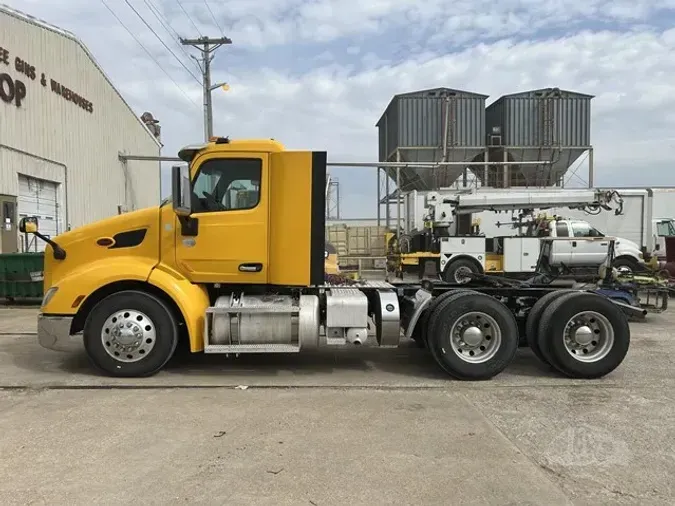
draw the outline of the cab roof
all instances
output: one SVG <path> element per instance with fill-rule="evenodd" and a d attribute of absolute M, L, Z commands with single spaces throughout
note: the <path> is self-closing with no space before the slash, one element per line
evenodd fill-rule
<path fill-rule="evenodd" d="M 205 152 L 225 152 L 229 151 L 246 152 L 261 152 L 274 153 L 284 151 L 285 148 L 283 144 L 273 139 L 243 139 L 231 140 L 226 137 L 214 137 L 208 142 L 200 144 L 188 145 L 179 150 L 178 155 L 183 161 L 189 163 L 195 158 L 198 153 Z"/>

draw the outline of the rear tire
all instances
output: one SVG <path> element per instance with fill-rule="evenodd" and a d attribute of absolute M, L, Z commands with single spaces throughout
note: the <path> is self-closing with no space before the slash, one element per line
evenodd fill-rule
<path fill-rule="evenodd" d="M 449 283 L 456 284 L 463 284 L 468 283 L 472 278 L 467 275 L 480 273 L 480 269 L 476 263 L 466 258 L 461 258 L 451 262 L 443 272 L 443 280 Z"/>
<path fill-rule="evenodd" d="M 471 291 L 467 289 L 460 288 L 456 289 L 448 290 L 432 300 L 422 313 L 416 323 L 412 336 L 412 338 L 416 343 L 419 348 L 427 348 L 427 338 L 429 317 L 437 305 L 448 297 L 453 295 L 460 291 Z"/>
<path fill-rule="evenodd" d="M 538 359 L 545 364 L 550 366 L 550 360 L 547 356 L 547 353 L 543 352 L 538 343 L 538 326 L 544 313 L 551 303 L 558 298 L 571 292 L 573 290 L 558 290 L 547 294 L 540 298 L 532 307 L 528 314 L 526 321 L 526 337 L 528 345 Z"/>
<path fill-rule="evenodd" d="M 166 364 L 174 353 L 178 342 L 178 330 L 174 315 L 164 302 L 152 295 L 139 291 L 122 291 L 109 296 L 100 301 L 91 311 L 85 323 L 84 332 L 84 345 L 90 360 L 96 368 L 111 376 L 122 377 L 141 377 L 154 375 Z"/>
<path fill-rule="evenodd" d="M 428 327 L 428 346 L 436 362 L 446 373 L 460 380 L 487 380 L 502 372 L 513 359 L 518 347 L 518 328 L 515 318 L 509 309 L 493 297 L 467 290 L 456 293 L 446 298 L 435 307 L 429 318 Z"/>
<path fill-rule="evenodd" d="M 542 345 L 542 336 L 546 336 L 546 346 L 549 351 L 552 365 L 562 373 L 572 378 L 591 379 L 602 377 L 613 371 L 623 362 L 630 345 L 630 330 L 627 318 L 622 310 L 605 297 L 595 294 L 577 292 L 565 295 L 552 302 L 542 317 L 538 328 L 540 337 L 539 344 Z"/>

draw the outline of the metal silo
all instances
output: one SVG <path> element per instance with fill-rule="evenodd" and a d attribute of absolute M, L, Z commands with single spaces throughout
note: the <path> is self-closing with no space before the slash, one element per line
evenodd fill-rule
<path fill-rule="evenodd" d="M 487 96 L 475 93 L 447 88 L 437 88 L 395 95 L 377 124 L 379 131 L 379 162 L 467 162 L 466 167 L 476 160 L 483 161 L 486 140 L 485 119 L 485 104 Z M 400 170 L 401 191 L 420 190 L 429 190 L 452 185 L 466 168 L 461 165 L 439 167 L 407 167 Z M 390 168 L 387 173 L 394 179 L 396 171 Z"/>
<path fill-rule="evenodd" d="M 592 185 L 592 147 L 590 141 L 590 109 L 593 96 L 554 88 L 546 88 L 505 95 L 486 108 L 486 123 L 491 161 L 529 162 L 543 161 L 547 164 L 512 165 L 507 168 L 490 167 L 487 185 L 492 186 L 551 186 L 559 183 L 568 169 L 584 152 L 589 151 L 589 185 Z M 502 174 L 507 174 L 507 184 L 501 184 Z"/>

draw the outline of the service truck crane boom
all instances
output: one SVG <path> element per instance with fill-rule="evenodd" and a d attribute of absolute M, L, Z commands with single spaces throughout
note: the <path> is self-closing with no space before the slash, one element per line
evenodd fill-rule
<path fill-rule="evenodd" d="M 44 274 L 45 294 L 38 319 L 38 341 L 45 347 L 58 350 L 83 345 L 93 365 L 108 374 L 118 376 L 146 376 L 158 372 L 171 357 L 180 339 L 188 340 L 191 351 L 237 355 L 243 353 L 292 353 L 325 346 L 355 345 L 396 346 L 411 336 L 427 347 L 440 368 L 458 379 L 487 379 L 501 372 L 512 361 L 522 333 L 540 358 L 565 375 L 581 378 L 597 378 L 617 368 L 628 351 L 630 332 L 624 313 L 605 297 L 578 291 L 558 291 L 547 286 L 509 287 L 498 288 L 485 285 L 357 283 L 325 281 L 325 224 L 326 152 L 288 151 L 278 141 L 219 139 L 181 150 L 179 155 L 189 166 L 172 168 L 172 197 L 160 206 L 119 215 L 72 230 L 52 239 L 66 255 L 60 255 L 51 245 L 46 246 Z M 24 233 L 37 232 L 37 219 L 25 218 L 19 226 Z"/>

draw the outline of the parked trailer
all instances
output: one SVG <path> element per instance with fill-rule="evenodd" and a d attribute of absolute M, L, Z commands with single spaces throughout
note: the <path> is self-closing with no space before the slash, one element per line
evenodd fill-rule
<path fill-rule="evenodd" d="M 277 141 L 233 141 L 220 137 L 208 143 L 183 149 L 179 156 L 190 166 L 172 168 L 173 196 L 160 206 L 127 213 L 84 226 L 51 239 L 39 233 L 36 219 L 23 218 L 20 225 L 22 232 L 35 233 L 48 243 L 45 255 L 45 294 L 38 319 L 38 340 L 42 346 L 58 350 L 83 345 L 94 367 L 118 377 L 148 376 L 159 372 L 172 356 L 181 337 L 188 341 L 192 352 L 237 355 L 244 353 L 293 353 L 322 347 L 370 345 L 393 348 L 413 337 L 427 346 L 437 365 L 449 375 L 462 380 L 488 380 L 505 369 L 514 358 L 522 332 L 538 357 L 565 375 L 576 378 L 597 378 L 619 367 L 629 348 L 630 330 L 621 308 L 597 294 L 535 286 L 511 288 L 441 284 L 397 284 L 353 281 L 325 274 L 325 206 L 326 152 L 288 151 Z M 246 198 L 240 202 L 230 190 L 233 185 L 246 188 Z"/>

